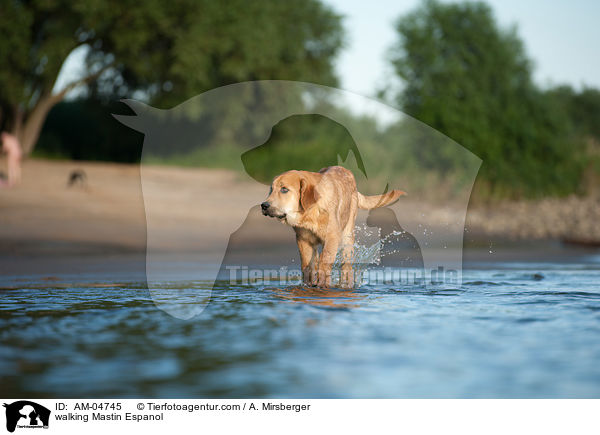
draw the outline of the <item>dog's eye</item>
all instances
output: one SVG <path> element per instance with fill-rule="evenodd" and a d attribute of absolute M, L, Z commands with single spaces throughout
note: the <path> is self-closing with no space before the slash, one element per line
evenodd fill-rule
<path fill-rule="evenodd" d="M 287 193 L 289 191 L 286 187 L 282 187 L 280 191 L 282 191 L 280 192 L 284 194 Z"/>

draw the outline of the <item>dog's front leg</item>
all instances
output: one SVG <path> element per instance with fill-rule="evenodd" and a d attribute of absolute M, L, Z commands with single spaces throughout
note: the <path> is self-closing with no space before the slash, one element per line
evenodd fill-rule
<path fill-rule="evenodd" d="M 316 246 L 315 246 L 307 240 L 303 238 L 297 237 L 297 243 L 301 259 L 301 265 L 303 278 L 303 282 L 307 284 L 314 285 L 316 284 L 317 278 L 316 267 L 318 259 L 318 252 Z"/>
<path fill-rule="evenodd" d="M 331 270 L 336 257 L 340 241 L 339 237 L 329 237 L 324 243 L 322 252 L 319 261 L 317 286 L 322 287 L 331 287 Z"/>

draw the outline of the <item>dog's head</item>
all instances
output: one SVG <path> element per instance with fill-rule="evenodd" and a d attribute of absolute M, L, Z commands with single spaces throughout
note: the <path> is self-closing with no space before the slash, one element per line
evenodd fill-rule
<path fill-rule="evenodd" d="M 316 203 L 318 196 L 315 186 L 315 181 L 309 172 L 292 170 L 275 177 L 271 185 L 271 189 L 267 198 L 261 205 L 262 213 L 266 216 L 274 217 L 290 225 L 294 225 L 306 210 Z"/>

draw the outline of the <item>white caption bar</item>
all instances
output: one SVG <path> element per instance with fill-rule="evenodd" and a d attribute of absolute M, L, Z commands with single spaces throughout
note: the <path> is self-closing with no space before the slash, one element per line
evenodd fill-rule
<path fill-rule="evenodd" d="M 167 431 L 188 432 L 195 429 L 205 433 L 238 433 L 277 434 L 286 433 L 307 435 L 308 431 L 320 433 L 347 433 L 472 434 L 506 434 L 557 433 L 597 434 L 599 430 L 596 416 L 600 407 L 600 400 L 348 400 L 208 399 L 183 399 L 161 400 L 152 399 L 94 400 L 0 399 L 4 406 L 1 421 L 10 434 L 103 434 L 139 430 L 146 434 L 163 434 Z"/>

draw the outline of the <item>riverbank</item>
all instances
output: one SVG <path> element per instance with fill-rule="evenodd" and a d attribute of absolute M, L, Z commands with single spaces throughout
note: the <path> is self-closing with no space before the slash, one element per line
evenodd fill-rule
<path fill-rule="evenodd" d="M 109 163 L 29 160 L 24 163 L 22 184 L 12 189 L 0 189 L 0 254 L 4 260 L 3 275 L 18 269 L 18 258 L 45 258 L 48 265 L 60 257 L 103 256 L 128 255 L 142 265 L 146 244 L 146 224 L 139 166 Z M 236 174 L 227 170 L 162 167 L 144 167 L 145 179 L 153 186 L 146 194 L 160 208 L 155 208 L 150 228 L 156 236 L 154 244 L 166 253 L 193 251 L 199 247 L 189 235 L 195 226 L 206 223 L 211 224 L 212 239 L 204 242 L 203 249 L 211 249 L 211 244 L 229 237 L 229 228 L 240 224 L 240 216 L 248 216 L 248 222 L 255 218 L 246 210 L 227 210 L 216 215 L 214 210 L 206 208 L 205 202 L 195 202 L 194 197 L 213 198 L 216 204 L 222 195 L 240 199 L 255 198 L 257 205 L 267 192 L 265 186 L 252 182 L 240 181 Z M 511 252 L 530 251 L 532 255 L 544 255 L 549 245 L 559 249 L 561 240 L 594 244 L 600 240 L 600 197 L 581 198 L 573 196 L 567 198 L 504 202 L 491 205 L 470 205 L 467 215 L 465 233 L 466 258 L 468 252 L 504 246 Z M 290 239 L 289 228 L 263 219 L 256 219 L 251 222 L 257 229 L 268 226 L 269 240 L 261 242 L 270 244 Z M 452 204 L 428 205 L 431 215 L 460 220 L 460 210 L 453 210 Z M 259 242 L 251 237 L 261 232 L 257 230 L 240 236 L 241 242 L 254 245 Z M 69 185 L 69 179 L 75 171 L 80 171 L 85 176 Z M 403 199 L 408 207 L 412 206 L 409 197 Z"/>

